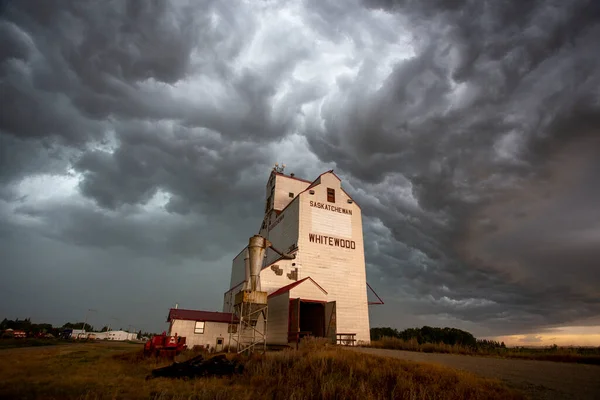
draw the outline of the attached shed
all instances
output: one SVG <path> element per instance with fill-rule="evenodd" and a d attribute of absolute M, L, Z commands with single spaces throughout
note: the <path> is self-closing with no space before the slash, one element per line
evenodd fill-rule
<path fill-rule="evenodd" d="M 186 338 L 187 347 L 191 349 L 195 346 L 200 346 L 217 351 L 221 351 L 228 345 L 230 325 L 232 321 L 232 314 L 228 313 L 207 311 L 171 308 L 166 322 L 170 323 L 169 334 L 171 336 L 177 335 Z M 234 325 L 238 321 L 233 319 Z"/>
<path fill-rule="evenodd" d="M 327 302 L 327 291 L 309 276 L 279 289 L 268 296 L 269 315 L 268 320 L 268 343 L 275 344 L 285 344 L 297 342 L 303 336 L 328 337 L 335 341 L 336 328 L 335 324 L 336 318 L 335 301 Z"/>

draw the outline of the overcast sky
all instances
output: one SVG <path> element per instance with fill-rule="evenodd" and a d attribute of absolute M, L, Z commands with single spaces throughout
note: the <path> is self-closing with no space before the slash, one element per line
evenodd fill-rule
<path fill-rule="evenodd" d="M 265 184 L 274 162 L 286 163 L 286 172 L 311 180 L 325 170 L 334 169 L 363 211 L 368 281 L 387 304 L 371 307 L 371 326 L 455 326 L 480 336 L 521 335 L 520 341 L 536 342 L 558 330 L 585 335 L 600 327 L 600 5 L 595 1 L 324 1 L 56 1 L 0 1 L 0 272 L 0 317 L 26 318 L 58 324 L 82 319 L 91 307 L 88 320 L 97 327 L 110 323 L 156 331 L 163 330 L 168 309 L 173 306 L 220 311 L 229 280 L 231 260 L 257 231 L 262 219 Z"/>

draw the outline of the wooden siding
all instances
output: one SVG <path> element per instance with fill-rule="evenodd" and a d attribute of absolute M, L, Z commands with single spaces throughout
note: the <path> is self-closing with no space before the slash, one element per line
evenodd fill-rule
<path fill-rule="evenodd" d="M 340 181 L 331 173 L 326 173 L 320 177 L 320 185 L 313 186 L 314 195 L 307 191 L 301 194 L 300 205 L 299 238 L 298 242 L 299 252 L 298 259 L 302 266 L 302 277 L 310 276 L 328 292 L 327 301 L 336 301 L 337 331 L 347 333 L 356 333 L 357 341 L 370 342 L 369 321 L 369 315 L 367 299 L 366 275 L 362 223 L 361 209 L 354 203 L 348 203 L 349 198 L 341 189 Z M 329 240 L 325 243 L 318 243 L 309 241 L 309 234 L 314 233 L 313 226 L 318 228 L 328 224 L 335 223 L 336 219 L 345 220 L 351 218 L 352 237 L 343 239 L 354 241 L 354 248 L 345 248 L 329 245 Z M 351 211 L 352 215 L 342 212 L 330 211 L 323 209 L 318 210 L 328 212 L 327 221 L 318 221 L 319 215 L 327 215 L 322 213 L 313 214 L 311 205 L 311 201 L 342 208 Z M 327 203 L 327 188 L 333 188 L 335 192 L 335 203 Z M 339 238 L 331 234 L 335 238 Z"/>
<path fill-rule="evenodd" d="M 296 245 L 298 240 L 299 208 L 299 201 L 296 201 L 288 206 L 270 225 L 272 228 L 268 230 L 266 238 L 272 243 L 274 247 L 280 251 L 287 252 L 291 247 Z M 278 254 L 270 249 L 268 249 L 265 265 L 269 265 L 280 256 Z"/>
<path fill-rule="evenodd" d="M 211 349 L 216 346 L 217 338 L 222 338 L 224 347 L 229 344 L 228 323 L 206 322 L 205 323 L 204 333 L 200 334 L 194 333 L 195 323 L 197 321 L 183 320 L 174 320 L 171 325 L 169 335 L 174 335 L 176 332 L 178 336 L 185 337 L 187 346 L 191 349 L 195 345 L 204 346 L 209 345 Z"/>
<path fill-rule="evenodd" d="M 230 284 L 229 288 L 230 288 L 245 280 L 245 266 L 244 261 L 246 245 L 242 251 L 235 257 L 232 263 L 232 267 L 230 280 Z M 247 238 L 249 239 L 251 235 Z"/>
<path fill-rule="evenodd" d="M 289 291 L 289 298 L 299 298 L 303 300 L 324 301 L 324 302 L 328 300 L 328 295 L 316 285 L 312 281 L 308 279 L 297 286 L 293 288 Z"/>
<path fill-rule="evenodd" d="M 352 229 L 352 216 L 313 207 L 310 207 L 312 231 L 312 233 L 317 233 L 323 235 L 330 235 L 339 238 L 352 238 L 354 233 Z"/>
<path fill-rule="evenodd" d="M 309 186 L 309 183 L 284 176 L 276 175 L 275 178 L 274 205 L 274 210 L 281 210 L 285 208 L 293 199 L 293 198 L 289 197 L 289 193 L 293 193 L 294 198 Z"/>
<path fill-rule="evenodd" d="M 268 300 L 267 335 L 267 342 L 270 344 L 287 344 L 288 334 L 289 300 L 289 292 L 287 292 Z"/>
<path fill-rule="evenodd" d="M 260 274 L 261 286 L 262 290 L 270 294 L 282 287 L 295 282 L 300 279 L 295 279 L 294 272 L 296 267 L 291 265 L 294 260 L 279 260 L 274 265 L 263 269 Z"/>

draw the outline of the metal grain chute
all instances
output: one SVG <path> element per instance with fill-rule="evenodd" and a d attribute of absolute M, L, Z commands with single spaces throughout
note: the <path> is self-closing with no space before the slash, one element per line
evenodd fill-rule
<path fill-rule="evenodd" d="M 273 247 L 270 241 L 259 235 L 254 235 L 249 240 L 244 259 L 245 267 L 245 283 L 243 289 L 235 295 L 232 319 L 234 315 L 239 319 L 237 333 L 230 335 L 232 343 L 236 343 L 238 352 L 251 351 L 259 346 L 264 352 L 266 348 L 267 322 L 267 292 L 261 291 L 260 276 L 264 261 L 266 249 L 270 248 L 285 259 L 294 259 L 295 255 L 283 253 Z"/>
<path fill-rule="evenodd" d="M 243 290 L 250 290 L 250 284 L 249 286 L 250 280 L 250 263 L 249 259 L 250 259 L 248 248 L 246 248 L 245 251 L 244 263 L 245 269 L 245 280 L 243 288 Z"/>
<path fill-rule="evenodd" d="M 260 278 L 260 273 L 262 269 L 263 263 L 265 257 L 266 249 L 270 248 L 284 259 L 295 259 L 295 255 L 284 253 L 275 248 L 269 240 L 259 235 L 254 235 L 249 240 L 249 244 L 246 251 L 245 262 L 245 269 L 246 273 L 245 280 L 246 281 L 245 290 L 252 291 L 261 291 Z"/>
<path fill-rule="evenodd" d="M 266 249 L 272 245 L 267 239 L 259 235 L 255 235 L 249 239 L 248 253 L 249 251 L 249 277 L 247 277 L 247 282 L 248 290 L 253 291 L 260 291 L 260 278 L 259 278 L 262 267 Z"/>

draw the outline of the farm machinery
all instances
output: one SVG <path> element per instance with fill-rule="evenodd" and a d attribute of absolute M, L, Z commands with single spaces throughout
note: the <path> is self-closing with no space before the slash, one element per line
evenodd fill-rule
<path fill-rule="evenodd" d="M 176 336 L 167 336 L 165 331 L 160 335 L 156 335 L 152 337 L 145 343 L 143 352 L 145 357 L 153 356 L 158 357 L 173 358 L 187 348 L 186 342 L 186 338 L 175 335 Z"/>

